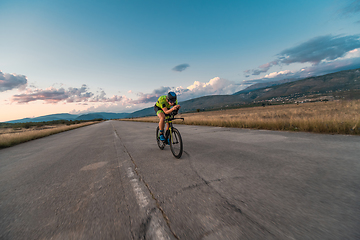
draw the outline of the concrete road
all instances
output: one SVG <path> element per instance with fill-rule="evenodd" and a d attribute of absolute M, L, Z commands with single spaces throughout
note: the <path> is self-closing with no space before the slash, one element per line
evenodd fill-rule
<path fill-rule="evenodd" d="M 0 150 L 0 239 L 360 239 L 360 136 L 327 135 L 176 125 L 183 137 L 185 151 L 181 159 L 174 158 L 168 146 L 163 151 L 158 148 L 155 141 L 155 129 L 158 124 L 114 121 L 109 121 L 43 138 L 9 148 Z"/>

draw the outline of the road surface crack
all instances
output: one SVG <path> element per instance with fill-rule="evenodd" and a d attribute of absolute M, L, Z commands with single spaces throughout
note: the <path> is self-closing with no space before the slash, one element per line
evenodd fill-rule
<path fill-rule="evenodd" d="M 128 203 L 126 203 L 126 207 L 129 221 L 130 227 L 130 232 L 133 240 L 135 239 L 134 234 L 132 230 L 132 223 L 130 213 L 129 207 Z M 114 145 L 116 152 L 118 160 L 119 162 L 118 151 L 116 147 L 115 141 L 114 140 Z M 126 196 L 125 190 L 123 188 L 123 184 L 121 184 L 121 189 L 122 191 L 124 196 Z M 121 174 L 120 167 L 118 167 L 118 172 L 120 176 L 120 181 L 122 181 L 121 178 Z"/>
<path fill-rule="evenodd" d="M 225 202 L 228 206 L 237 212 L 238 212 L 242 215 L 252 223 L 257 226 L 264 231 L 275 237 L 275 235 L 269 230 L 264 226 L 258 222 L 254 220 L 247 214 L 242 211 L 241 208 L 237 207 L 237 206 L 229 202 L 227 198 L 226 198 L 221 194 L 212 186 L 211 187 L 211 183 L 217 181 L 221 181 L 221 179 L 211 180 L 213 181 L 208 181 L 201 176 L 195 168 L 192 163 L 191 159 L 189 158 L 190 167 L 195 173 L 204 183 L 203 185 L 206 185 L 215 191 Z M 201 184 L 196 184 L 199 185 Z"/>
<path fill-rule="evenodd" d="M 223 180 L 234 179 L 239 179 L 244 177 L 231 177 L 229 178 L 223 178 L 215 179 L 208 181 L 202 179 L 203 182 L 202 183 L 198 183 L 190 185 L 181 189 L 173 194 L 176 196 L 185 191 L 191 190 L 196 188 L 211 184 L 211 183 L 225 181 Z M 173 197 L 170 197 L 167 199 L 171 198 Z"/>
<path fill-rule="evenodd" d="M 150 187 L 138 171 L 137 169 L 138 169 L 137 165 L 135 161 L 126 147 L 125 144 L 122 143 L 123 146 L 126 152 L 130 158 L 134 166 L 134 170 L 137 175 L 142 182 L 143 182 L 153 199 L 155 200 L 156 206 L 161 213 L 170 231 L 176 239 L 180 239 L 179 238 L 175 233 L 171 227 L 169 218 L 168 217 L 165 212 L 160 205 L 160 204 L 159 200 L 155 197 L 154 193 L 152 192 Z M 118 138 L 121 140 L 121 138 L 115 129 L 114 130 L 114 131 Z M 150 218 L 148 216 L 147 220 L 150 220 L 147 222 L 150 222 L 151 218 L 151 215 Z M 146 227 L 146 224 L 145 225 Z"/>

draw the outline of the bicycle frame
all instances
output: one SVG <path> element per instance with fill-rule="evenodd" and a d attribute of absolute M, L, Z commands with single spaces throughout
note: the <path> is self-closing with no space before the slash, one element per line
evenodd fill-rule
<path fill-rule="evenodd" d="M 172 116 L 166 116 L 165 120 L 166 121 L 164 122 L 169 124 L 169 131 L 170 137 L 171 139 L 169 140 L 173 141 L 172 136 L 172 128 L 173 126 L 172 121 L 174 120 L 178 120 L 176 119 L 181 120 L 185 121 L 184 120 L 184 118 L 175 118 Z M 167 135 L 166 137 L 168 137 Z"/>

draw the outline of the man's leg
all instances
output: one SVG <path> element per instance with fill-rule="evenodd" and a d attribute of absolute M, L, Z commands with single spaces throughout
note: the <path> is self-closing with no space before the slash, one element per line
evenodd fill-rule
<path fill-rule="evenodd" d="M 159 123 L 159 129 L 163 131 L 164 130 L 165 122 L 165 114 L 163 112 L 159 112 L 161 113 L 158 113 L 158 116 L 160 120 Z"/>
<path fill-rule="evenodd" d="M 161 141 L 165 141 L 164 133 L 165 121 L 165 116 L 164 112 L 160 112 L 157 114 L 160 120 L 159 122 L 160 138 Z"/>

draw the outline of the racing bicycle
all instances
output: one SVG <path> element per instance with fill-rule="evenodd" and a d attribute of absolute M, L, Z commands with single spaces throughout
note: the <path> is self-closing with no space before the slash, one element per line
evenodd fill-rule
<path fill-rule="evenodd" d="M 169 143 L 171 151 L 174 156 L 174 157 L 179 159 L 182 155 L 183 151 L 183 144 L 181 136 L 179 130 L 173 127 L 173 125 L 172 121 L 175 120 L 179 119 L 184 121 L 184 118 L 175 118 L 176 113 L 173 112 L 172 114 L 168 115 L 166 115 L 165 119 L 165 123 L 169 123 L 169 128 L 166 132 L 164 138 L 165 136 L 165 141 L 161 141 L 160 138 L 160 133 L 159 126 L 157 127 L 156 132 L 156 139 L 158 146 L 161 150 L 163 150 L 167 144 L 168 143 Z"/>

